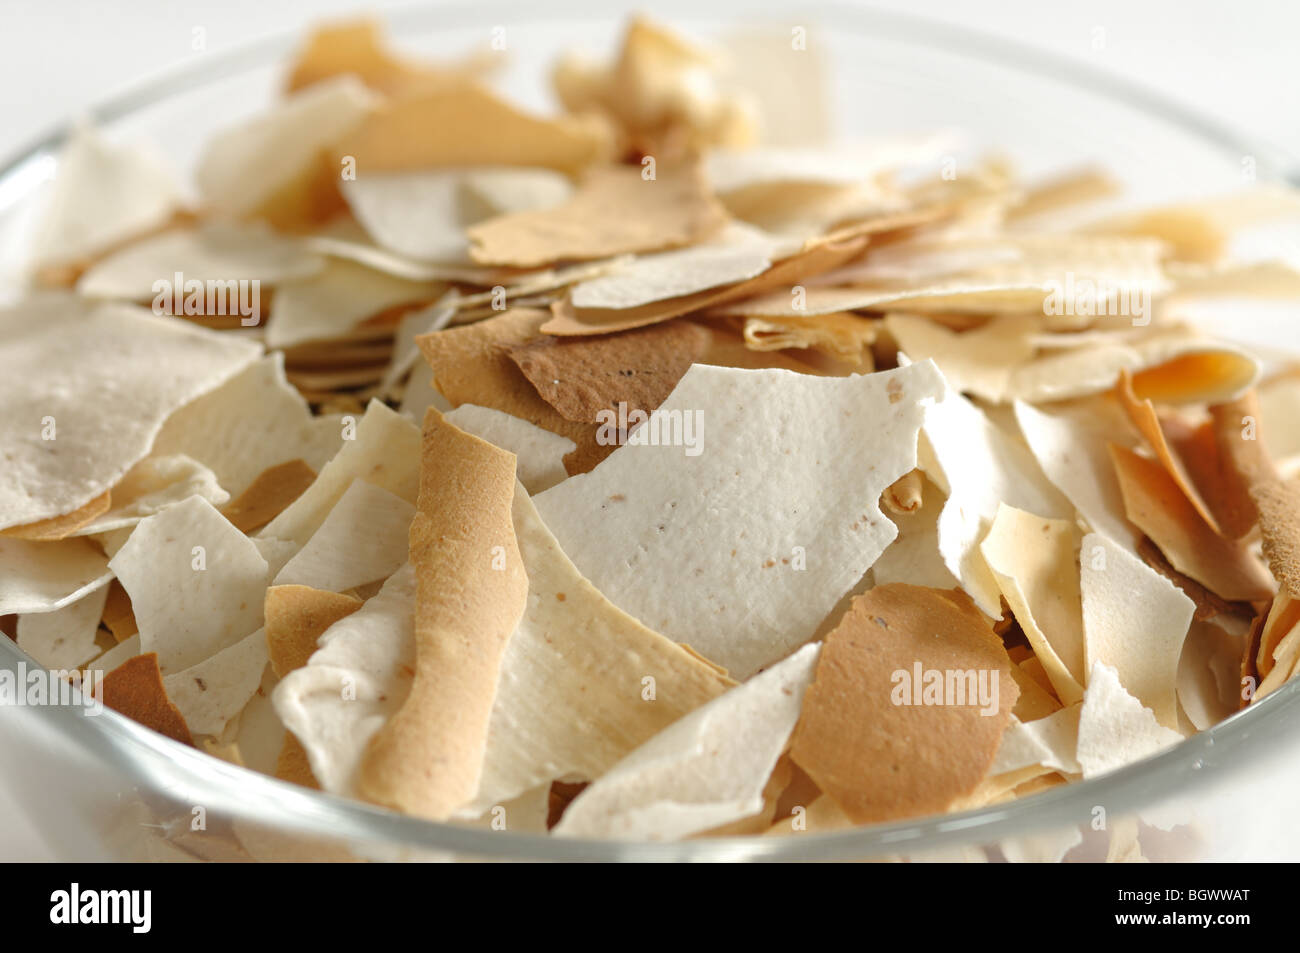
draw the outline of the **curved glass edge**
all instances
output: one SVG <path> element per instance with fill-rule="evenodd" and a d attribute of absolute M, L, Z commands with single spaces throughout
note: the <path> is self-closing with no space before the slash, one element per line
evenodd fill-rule
<path fill-rule="evenodd" d="M 1098 779 L 1065 786 L 1003 805 L 846 831 L 777 839 L 750 836 L 668 843 L 574 840 L 510 832 L 488 832 L 412 818 L 350 800 L 308 790 L 235 766 L 165 738 L 109 710 L 92 720 L 75 708 L 44 707 L 36 715 L 90 758 L 108 759 L 130 779 L 174 795 L 197 792 L 212 809 L 246 821 L 322 837 L 484 858 L 593 861 L 810 860 L 858 859 L 911 848 L 926 851 L 1020 836 L 1057 825 L 1078 825 L 1080 803 L 1103 800 L 1117 813 L 1136 810 L 1175 793 L 1185 793 L 1227 778 L 1292 735 L 1300 710 L 1300 683 L 1293 681 L 1254 705 L 1157 756 Z M 1261 178 L 1300 182 L 1300 160 L 1168 98 L 1083 63 L 1063 61 L 1016 42 L 914 16 L 830 2 L 797 5 L 761 0 L 745 5 L 745 16 L 804 20 L 932 48 L 1059 81 L 1149 115 L 1219 148 L 1259 158 Z M 288 51 L 299 37 L 293 34 L 262 40 L 181 68 L 164 71 L 85 111 L 95 122 L 109 123 L 180 93 L 265 65 Z M 390 13 L 383 18 L 397 31 L 480 26 L 490 11 L 510 9 L 509 3 L 440 4 Z M 0 163 L 0 212 L 23 197 L 34 183 L 27 172 L 61 145 L 67 131 L 65 122 Z M 591 18 L 591 7 L 582 0 L 555 0 L 543 10 L 528 10 L 529 19 Z M 662 20 L 698 20 L 698 6 L 682 0 L 666 0 L 655 9 Z M 19 663 L 36 664 L 9 639 L 0 637 L 0 662 L 15 673 Z M 598 18 L 617 21 L 637 7 L 622 0 L 602 8 Z"/>
<path fill-rule="evenodd" d="M 787 838 L 746 836 L 659 843 L 568 839 L 511 832 L 485 831 L 409 817 L 363 803 L 306 789 L 229 764 L 158 734 L 110 710 L 89 718 L 78 705 L 28 710 L 90 762 L 99 762 L 120 774 L 123 788 L 158 792 L 177 803 L 202 803 L 209 812 L 235 820 L 325 839 L 372 846 L 377 839 L 392 849 L 421 850 L 473 858 L 563 861 L 783 861 L 861 859 L 916 850 L 931 851 L 1018 838 L 1051 828 L 1076 826 L 1087 821 L 1087 805 L 1103 803 L 1114 817 L 1138 812 L 1174 796 L 1191 797 L 1200 789 L 1240 777 L 1244 770 L 1294 740 L 1300 717 L 1300 681 L 1293 680 L 1266 698 L 1163 753 L 1100 778 L 1066 785 L 1007 804 L 838 832 L 802 834 Z M 16 673 L 20 662 L 37 665 L 11 641 L 0 639 L 0 666 Z"/>

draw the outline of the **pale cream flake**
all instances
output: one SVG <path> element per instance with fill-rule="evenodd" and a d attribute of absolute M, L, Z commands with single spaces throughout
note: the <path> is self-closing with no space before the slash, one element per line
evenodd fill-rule
<path fill-rule="evenodd" d="M 268 580 L 268 566 L 255 545 L 201 497 L 192 497 L 140 522 L 109 564 L 130 597 L 145 653 L 156 652 L 163 676 L 181 671 L 205 660 L 261 627 L 264 594 Z"/>
<path fill-rule="evenodd" d="M 566 479 L 568 475 L 563 462 L 564 456 L 577 448 L 571 439 L 550 432 L 521 419 L 494 409 L 466 403 L 443 414 L 447 420 L 462 429 L 516 455 L 517 477 L 529 494 L 539 493 Z"/>
<path fill-rule="evenodd" d="M 733 223 L 715 238 L 688 248 L 640 256 L 607 275 L 579 283 L 571 291 L 571 301 L 575 308 L 627 309 L 657 301 L 675 298 L 752 278 L 767 270 L 781 248 L 780 243 L 755 228 Z"/>
<path fill-rule="evenodd" d="M 441 286 L 432 282 L 410 281 L 339 258 L 330 258 L 321 272 L 299 280 L 285 282 L 276 290 L 274 311 L 267 324 L 266 341 L 267 348 L 285 348 L 307 342 L 322 341 L 343 337 L 366 320 L 392 307 L 426 301 L 436 297 Z"/>
<path fill-rule="evenodd" d="M 187 402 L 215 388 L 259 357 L 259 345 L 124 305 L 95 306 L 65 294 L 45 294 L 25 300 L 0 313 L 0 380 L 24 382 L 0 395 L 0 443 L 5 449 L 5 477 L 0 483 L 0 530 L 73 512 L 116 484 L 150 449 L 166 418 Z"/>
<path fill-rule="evenodd" d="M 1100 662 L 1114 669 L 1125 688 L 1152 711 L 1161 725 L 1172 730 L 1179 726 L 1176 688 L 1179 661 L 1196 606 L 1177 586 L 1114 542 L 1095 533 L 1083 537 L 1080 553 L 1082 604 L 1086 659 L 1089 668 Z"/>
<path fill-rule="evenodd" d="M 275 775 L 279 756 L 286 739 L 286 730 L 273 706 L 271 695 L 279 681 L 269 664 L 263 671 L 261 682 L 239 714 L 227 727 L 222 738 L 233 738 L 232 744 L 237 749 L 241 765 L 264 774 Z M 259 634 L 265 639 L 264 630 L 259 630 Z"/>
<path fill-rule="evenodd" d="M 368 600 L 360 609 L 331 626 L 318 640 L 319 648 L 306 665 L 285 675 L 271 696 L 277 714 L 305 747 L 314 775 L 326 792 L 354 796 L 358 770 L 368 742 L 401 706 L 409 691 L 415 663 L 413 624 L 416 585 L 414 569 L 408 563 L 391 576 L 377 595 Z"/>
<path fill-rule="evenodd" d="M 73 604 L 109 583 L 112 578 L 107 559 L 94 545 L 81 537 L 49 542 L 40 542 L 0 537 L 0 615 L 52 612 Z"/>
<path fill-rule="evenodd" d="M 78 537 L 127 528 L 173 504 L 198 495 L 217 507 L 229 500 L 230 494 L 219 485 L 216 475 L 207 467 L 183 454 L 151 455 L 134 465 L 112 490 L 110 509 L 73 534 Z"/>
<path fill-rule="evenodd" d="M 553 170 L 483 166 L 366 173 L 342 183 L 342 191 L 356 217 L 370 235 L 383 248 L 418 261 L 469 264 L 467 228 L 490 216 L 555 206 L 568 199 L 573 190 L 568 178 Z"/>
<path fill-rule="evenodd" d="M 1019 315 L 996 317 L 977 329 L 957 333 L 928 318 L 919 315 L 891 314 L 884 318 L 884 327 L 898 343 L 898 347 L 914 359 L 933 359 L 953 389 L 995 402 L 1003 401 L 1014 368 L 1033 357 L 1034 349 L 1028 333 L 1041 322 L 1037 317 Z"/>
<path fill-rule="evenodd" d="M 1003 735 L 997 755 L 989 773 L 991 778 L 1036 766 L 1068 774 L 1080 774 L 1081 770 L 1076 755 L 1081 703 L 1075 703 L 1046 717 L 1023 723 L 1013 715 Z"/>
<path fill-rule="evenodd" d="M 922 454 L 922 469 L 949 494 L 938 522 L 939 549 L 945 564 L 982 611 L 994 619 L 1001 616 L 999 589 L 979 552 L 979 545 L 1002 504 L 1049 519 L 1065 519 L 1073 517 L 1072 507 L 1046 479 L 1028 450 L 990 421 L 975 405 L 950 388 L 943 399 L 927 407 L 923 432 L 930 454 Z"/>
<path fill-rule="evenodd" d="M 1181 741 L 1183 736 L 1179 732 L 1160 726 L 1152 711 L 1125 690 L 1115 669 L 1097 661 L 1091 668 L 1080 717 L 1077 756 L 1085 779 L 1110 772 L 1157 753 Z"/>
<path fill-rule="evenodd" d="M 318 472 L 344 444 L 344 427 L 338 415 L 314 417 L 304 398 L 286 381 L 283 354 L 275 353 L 261 358 L 221 385 L 181 408 L 164 425 L 153 445 L 152 454 L 185 454 L 210 467 L 232 499 L 242 493 L 265 469 L 293 459 L 301 459 Z"/>
<path fill-rule="evenodd" d="M 409 397 L 412 385 L 422 366 L 427 370 L 427 363 L 421 360 L 419 346 L 414 342 L 417 336 L 443 329 L 455 316 L 460 293 L 453 289 L 445 294 L 432 304 L 404 315 L 393 338 L 392 357 L 379 385 L 381 393 L 392 396 L 399 393 Z M 423 420 L 422 407 L 421 412 L 412 415 L 415 420 Z M 403 391 L 400 381 L 407 377 L 408 382 Z M 425 380 L 425 386 L 433 388 L 429 382 Z"/>
<path fill-rule="evenodd" d="M 782 371 L 693 366 L 642 429 L 660 436 L 658 443 L 629 441 L 592 472 L 574 477 L 536 497 L 538 510 L 578 569 L 616 604 L 664 635 L 690 645 L 743 679 L 810 638 L 842 596 L 856 584 L 898 532 L 877 506 L 882 490 L 916 465 L 916 439 L 925 403 L 939 395 L 943 382 L 931 362 L 891 371 L 839 379 L 819 378 Z"/>
<path fill-rule="evenodd" d="M 1220 618 L 1214 621 L 1193 621 L 1187 634 L 1179 661 L 1177 691 L 1179 707 L 1186 718 L 1196 730 L 1207 730 L 1239 709 L 1243 687 L 1241 672 L 1242 648 L 1240 634 L 1229 631 L 1235 620 Z M 1223 622 L 1230 628 L 1225 628 L 1217 622 Z"/>
<path fill-rule="evenodd" d="M 881 175 L 901 168 L 921 166 L 938 158 L 958 144 L 952 133 L 926 136 L 883 138 L 834 147 L 765 147 L 741 150 L 719 149 L 710 153 L 707 168 L 715 189 L 723 195 L 758 186 L 808 184 L 831 185 L 849 185 L 868 182 Z"/>
<path fill-rule="evenodd" d="M 489 285 L 507 275 L 503 269 L 460 264 L 443 264 L 417 260 L 391 251 L 371 241 L 363 229 L 349 218 L 341 222 L 329 224 L 320 231 L 305 238 L 304 243 L 312 251 L 334 258 L 350 261 L 394 277 L 414 281 L 458 281 L 478 285 Z"/>
<path fill-rule="evenodd" d="M 300 240 L 280 235 L 262 223 L 234 223 L 214 222 L 192 227 L 171 229 L 119 249 L 89 268 L 77 283 L 77 292 L 89 298 L 150 302 L 157 311 L 174 314 L 236 314 L 251 327 L 259 323 L 264 293 L 277 284 L 319 273 L 326 263 L 321 256 L 308 250 Z M 241 310 L 239 305 L 257 306 Z M 209 299 L 216 308 L 208 309 Z"/>
<path fill-rule="evenodd" d="M 485 216 L 490 215 L 501 215 L 556 206 L 567 200 L 573 193 L 573 184 L 568 177 L 554 170 L 544 168 L 485 165 L 465 169 L 462 179 L 463 194 L 467 204 L 480 203 Z"/>
<path fill-rule="evenodd" d="M 1097 398 L 1086 401 L 1053 405 L 1048 411 L 1020 401 L 1015 402 L 1015 414 L 1020 430 L 1043 471 L 1057 488 L 1067 497 L 1090 528 L 1132 551 L 1135 545 L 1135 531 L 1126 519 L 1123 499 L 1107 447 L 1112 442 L 1131 447 L 1139 439 L 1127 419 L 1112 402 Z"/>
<path fill-rule="evenodd" d="M 94 659 L 90 667 L 103 673 L 107 674 L 128 660 L 142 654 L 140 635 L 136 634 L 119 643 Z"/>
<path fill-rule="evenodd" d="M 244 638 L 194 665 L 164 677 L 164 685 L 168 698 L 178 707 L 191 733 L 220 736 L 228 723 L 243 710 L 258 688 L 269 660 L 265 632 L 260 628 Z"/>
<path fill-rule="evenodd" d="M 1068 705 L 1082 698 L 1086 667 L 1078 565 L 1080 534 L 1072 520 L 1048 520 L 1002 504 L 979 550 L 1002 595 L 1013 612 L 1060 699 Z"/>
<path fill-rule="evenodd" d="M 99 254 L 117 244 L 164 224 L 179 207 L 180 192 L 170 171 L 149 152 L 108 142 L 99 131 L 81 124 L 72 131 L 59 156 L 55 177 L 32 244 L 32 260 L 39 265 L 75 262 Z"/>
<path fill-rule="evenodd" d="M 1300 376 L 1278 375 L 1262 382 L 1258 391 L 1260 410 L 1259 435 L 1269 453 L 1285 473 L 1293 473 L 1300 469 Z"/>
<path fill-rule="evenodd" d="M 354 480 L 301 550 L 294 555 L 274 578 L 274 585 L 296 584 L 337 592 L 387 578 L 406 561 L 408 545 L 407 534 L 416 509 L 412 504 L 360 478 Z"/>
<path fill-rule="evenodd" d="M 471 817 L 542 782 L 563 778 L 596 779 L 626 754 L 677 720 L 722 693 L 733 684 L 713 666 L 619 610 L 579 574 L 542 522 L 527 495 L 517 485 L 512 508 L 515 532 L 529 585 L 527 606 L 503 656 L 478 790 L 472 802 L 458 813 Z M 537 713 L 563 710 L 564 717 L 538 718 Z"/>
<path fill-rule="evenodd" d="M 39 662 L 52 670 L 75 668 L 92 659 L 98 652 L 95 639 L 108 591 L 108 586 L 102 586 L 79 599 L 56 611 L 20 615 L 17 622 L 17 645 Z"/>
<path fill-rule="evenodd" d="M 322 153 L 361 121 L 377 100 L 354 76 L 346 75 L 316 83 L 271 108 L 231 128 L 221 130 L 210 139 L 194 173 L 203 200 L 220 213 L 236 216 L 252 213 L 281 190 L 291 186 L 321 161 Z"/>
<path fill-rule="evenodd" d="M 467 826 L 486 830 L 507 831 L 518 833 L 545 835 L 548 831 L 547 823 L 549 818 L 552 784 L 548 781 L 511 799 L 491 806 L 478 816 L 461 822 Z"/>
<path fill-rule="evenodd" d="M 429 169 L 416 171 L 370 172 L 342 184 L 342 191 L 357 219 L 377 244 L 390 251 L 418 261 L 469 264 L 467 227 L 479 219 L 462 218 L 463 200 L 460 170 Z"/>
<path fill-rule="evenodd" d="M 913 511 L 900 513 L 891 511 L 888 516 L 898 527 L 898 537 L 885 550 L 873 565 L 871 570 L 876 586 L 896 582 L 946 589 L 958 587 L 959 583 L 945 564 L 938 545 L 938 521 L 945 504 L 944 495 L 937 486 L 928 480 L 923 480 L 921 505 Z"/>
<path fill-rule="evenodd" d="M 258 533 L 260 537 L 290 541 L 300 546 L 308 541 L 355 479 L 361 478 L 413 504 L 418 490 L 420 451 L 420 430 L 413 422 L 377 401 L 372 401 L 361 420 L 345 420 L 340 451 L 321 471 L 308 489 Z"/>
<path fill-rule="evenodd" d="M 804 692 L 810 683 L 822 645 L 815 642 L 677 722 L 626 757 L 583 791 L 569 806 L 553 833 L 563 836 L 611 837 L 622 839 L 678 839 L 757 813 L 763 806 L 763 789 L 799 717 Z"/>

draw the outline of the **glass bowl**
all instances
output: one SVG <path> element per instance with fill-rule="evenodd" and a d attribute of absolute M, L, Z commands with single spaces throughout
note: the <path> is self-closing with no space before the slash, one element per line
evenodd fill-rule
<path fill-rule="evenodd" d="M 1294 681 L 1256 704 L 1165 753 L 1107 776 L 984 809 L 832 833 L 647 843 L 570 840 L 425 822 L 261 776 L 177 744 L 110 711 L 91 717 L 79 707 L 0 707 L 0 783 L 59 860 L 513 859 L 562 861 L 899 860 L 1103 859 L 1121 832 L 1138 832 L 1148 859 L 1282 860 L 1300 858 L 1300 823 L 1293 818 L 1300 771 L 1300 682 Z M 943 25 L 836 4 L 728 3 L 708 14 L 685 0 L 659 0 L 654 15 L 705 38 L 722 39 L 739 27 L 790 37 L 796 26 L 806 28 L 809 48 L 827 61 L 836 133 L 852 137 L 956 128 L 968 134 L 973 146 L 1009 154 L 1026 173 L 1095 161 L 1107 166 L 1145 202 L 1228 191 L 1241 185 L 1245 168 L 1260 182 L 1291 180 L 1299 165 L 1284 153 L 1102 73 L 1030 49 Z M 571 48 L 607 54 L 633 4 L 554 0 L 544 5 L 481 2 L 443 4 L 389 16 L 389 30 L 400 47 L 431 54 L 455 55 L 504 36 L 508 61 L 499 84 L 513 97 L 540 108 L 548 102 L 542 78 L 555 53 Z M 294 36 L 256 44 L 224 57 L 202 55 L 194 64 L 86 111 L 111 137 L 152 142 L 184 172 L 211 131 L 259 109 L 275 94 Z M 16 295 L 35 206 L 65 132 L 60 128 L 0 167 L 0 300 Z M 35 664 L 9 639 L 0 637 L 0 667 L 13 671 Z"/>

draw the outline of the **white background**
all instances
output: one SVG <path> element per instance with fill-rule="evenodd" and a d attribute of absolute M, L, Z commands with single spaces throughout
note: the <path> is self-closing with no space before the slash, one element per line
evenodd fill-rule
<path fill-rule="evenodd" d="M 1231 123 L 1255 139 L 1270 141 L 1300 156 L 1300 3 L 1290 0 L 1104 0 L 1068 3 L 1036 0 L 875 0 L 874 6 L 929 17 L 1034 44 L 1063 58 L 1087 61 Z M 167 0 L 0 0 L 0 157 L 5 157 L 82 107 L 167 68 L 216 54 L 256 38 L 297 31 L 308 21 L 366 10 L 392 10 L 410 4 L 385 2 L 361 4 L 347 0 L 212 0 L 193 2 Z M 45 854 L 0 792 L 0 860 L 38 860 Z M 192 50 L 194 28 L 203 28 L 205 51 Z M 1093 48 L 1098 29 L 1105 32 L 1101 51 Z M 653 15 L 654 3 L 647 0 L 643 9 Z"/>
<path fill-rule="evenodd" d="M 945 21 L 1031 43 L 1064 58 L 1083 60 L 1158 90 L 1190 106 L 1230 121 L 1256 139 L 1271 141 L 1300 155 L 1300 4 L 1292 0 L 1095 0 L 1065 3 L 1058 0 L 874 0 L 870 5 Z M 6 155 L 90 102 L 168 67 L 216 54 L 252 39 L 296 31 L 312 19 L 407 7 L 411 3 L 317 0 L 0 0 L 0 156 Z M 205 52 L 191 50 L 194 28 L 203 28 Z M 1103 49 L 1094 50 L 1094 35 L 1104 30 Z M 643 9 L 654 15 L 654 0 L 644 0 Z M 725 5 L 744 10 L 743 2 Z"/>

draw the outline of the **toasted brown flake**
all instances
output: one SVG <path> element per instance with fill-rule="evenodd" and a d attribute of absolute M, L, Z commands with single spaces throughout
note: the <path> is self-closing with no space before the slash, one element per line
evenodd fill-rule
<path fill-rule="evenodd" d="M 222 513 L 234 526 L 246 534 L 254 531 L 268 523 L 302 494 L 315 479 L 316 473 L 304 460 L 294 459 L 265 469 L 237 498 L 223 506 Z"/>
<path fill-rule="evenodd" d="M 785 819 L 792 817 L 800 807 L 805 808 L 823 795 L 816 783 L 802 768 L 786 755 L 782 759 L 790 764 L 790 771 L 788 780 L 776 801 L 775 818 L 778 824 Z"/>
<path fill-rule="evenodd" d="M 279 678 L 304 665 L 316 650 L 319 637 L 333 624 L 361 607 L 362 601 L 349 595 L 319 590 L 304 585 L 283 585 L 267 588 L 265 602 L 265 632 L 272 669 Z"/>
<path fill-rule="evenodd" d="M 487 220 L 468 229 L 473 260 L 479 264 L 530 267 L 566 260 L 588 260 L 672 249 L 702 241 L 720 230 L 728 220 L 724 209 L 710 193 L 700 168 L 692 165 L 675 168 L 659 168 L 654 178 L 644 178 L 640 167 L 610 166 L 593 171 L 569 200 L 559 206 L 510 214 Z"/>
<path fill-rule="evenodd" d="M 540 325 L 548 318 L 546 312 L 517 308 L 490 319 L 470 325 L 434 332 L 417 338 L 417 344 L 432 369 L 436 388 L 454 406 L 469 402 L 504 412 L 574 441 L 579 448 L 565 457 L 565 464 L 570 474 L 585 472 L 610 453 L 614 447 L 596 444 L 596 423 L 581 424 L 567 419 L 541 397 L 533 385 L 510 357 L 510 348 L 540 339 Z"/>
<path fill-rule="evenodd" d="M 647 413 L 658 407 L 693 363 L 699 361 L 709 348 L 711 337 L 705 328 L 688 322 L 680 321 L 594 338 L 565 338 L 543 337 L 507 348 L 507 354 L 533 385 L 539 394 L 567 420 L 587 424 L 597 423 L 597 412 L 608 409 L 617 413 L 621 403 L 628 414 L 637 409 Z"/>
<path fill-rule="evenodd" d="M 514 456 L 456 428 L 430 408 L 424 422 L 420 488 L 416 515 L 410 529 L 411 557 L 418 579 L 415 623 L 416 671 L 410 692 L 400 709 L 369 743 L 361 765 L 357 791 L 368 800 L 430 819 L 443 819 L 472 798 L 477 790 L 502 655 L 525 607 L 528 585 L 513 528 L 512 505 L 515 489 Z"/>
<path fill-rule="evenodd" d="M 1281 663 L 1282 645 L 1300 624 L 1300 602 L 1291 598 L 1286 592 L 1282 592 L 1275 598 L 1264 619 L 1263 627 L 1258 640 L 1258 646 L 1255 659 L 1257 671 L 1261 679 L 1260 688 L 1263 679 L 1276 678 L 1274 670 Z"/>
<path fill-rule="evenodd" d="M 368 366 L 378 364 L 386 367 L 392 358 L 393 346 L 391 341 L 362 341 L 354 343 L 346 341 L 318 341 L 294 345 L 284 349 L 286 367 L 292 369 L 315 370 Z"/>
<path fill-rule="evenodd" d="M 370 19 L 321 25 L 310 33 L 289 69 L 285 89 L 291 92 L 335 76 L 346 74 L 354 75 L 372 89 L 389 94 L 408 94 L 414 90 L 442 85 L 463 83 L 469 78 L 486 71 L 489 61 L 486 55 L 444 68 L 403 59 L 387 46 L 380 25 Z"/>
<path fill-rule="evenodd" d="M 548 806 L 547 829 L 554 828 L 559 822 L 563 815 L 564 811 L 573 800 L 588 786 L 589 782 L 574 782 L 554 781 L 551 785 L 548 796 Z"/>
<path fill-rule="evenodd" d="M 609 153 L 608 127 L 591 117 L 543 118 L 526 114 L 477 83 L 440 84 L 394 100 L 374 112 L 335 145 L 337 154 L 352 156 L 360 173 L 485 165 L 540 166 L 573 175 Z M 339 161 L 332 162 L 334 178 L 338 179 Z"/>
<path fill-rule="evenodd" d="M 1251 612 L 1249 604 L 1224 600 L 1195 580 L 1175 569 L 1156 545 L 1149 537 L 1143 536 L 1138 544 L 1137 553 L 1143 561 L 1173 583 L 1196 604 L 1194 618 L 1203 622 L 1223 614 L 1239 614 Z"/>
<path fill-rule="evenodd" d="M 1041 680 L 1028 673 L 1026 664 L 1016 664 L 1011 667 L 1011 674 L 1021 692 L 1011 713 L 1023 722 L 1031 721 L 1051 715 L 1063 707 L 1060 701 L 1050 689 L 1050 685 L 1044 672 Z M 1036 665 L 1038 671 L 1042 671 L 1041 664 L 1032 658 L 1026 661 Z"/>
<path fill-rule="evenodd" d="M 1170 447 L 1155 408 L 1150 400 L 1140 400 L 1133 391 L 1132 377 L 1127 369 L 1121 369 L 1115 391 L 1120 406 L 1124 409 L 1133 425 L 1143 437 L 1152 451 L 1202 519 L 1217 532 L 1219 527 L 1212 513 L 1189 475 L 1181 457 Z"/>
<path fill-rule="evenodd" d="M 1247 684 L 1251 684 L 1257 688 L 1261 680 L 1258 664 L 1262 632 L 1270 610 L 1266 609 L 1255 617 L 1243 642 L 1243 652 L 1240 665 L 1240 673 L 1243 690 L 1240 694 L 1240 707 L 1245 708 L 1253 699 L 1253 692 L 1247 693 L 1244 689 Z"/>
<path fill-rule="evenodd" d="M 1289 598 L 1300 600 L 1300 481 L 1269 480 L 1252 487 L 1251 496 L 1258 509 L 1260 526 L 1263 539 L 1263 551 L 1273 575 Z"/>
<path fill-rule="evenodd" d="M 877 587 L 855 599 L 841 622 L 828 636 L 791 743 L 791 757 L 856 823 L 872 823 L 942 811 L 975 789 L 989 771 L 1018 693 L 1008 656 L 988 622 L 961 607 L 941 590 L 898 584 Z M 918 665 L 927 673 L 983 672 L 987 685 L 996 685 L 994 714 L 982 715 L 978 704 L 912 704 L 913 696 L 896 674 L 904 671 L 910 679 Z"/>
<path fill-rule="evenodd" d="M 1277 470 L 1260 433 L 1261 412 L 1256 392 L 1252 389 L 1231 402 L 1209 406 L 1210 421 L 1196 432 L 1193 452 L 1183 454 L 1194 476 L 1205 485 L 1207 497 L 1223 532 L 1234 538 L 1241 538 L 1251 532 L 1260 518 L 1250 491 L 1253 486 L 1277 478 Z M 1201 467 L 1213 460 L 1214 470 L 1203 474 Z"/>
<path fill-rule="evenodd" d="M 70 513 L 31 523 L 0 530 L 0 536 L 35 541 L 53 541 L 67 538 L 77 531 L 108 511 L 111 506 L 111 489 Z"/>
<path fill-rule="evenodd" d="M 275 777 L 306 787 L 319 790 L 320 786 L 312 772 L 306 750 L 296 736 L 289 732 L 285 732 L 282 746 L 277 757 L 275 769 Z"/>
<path fill-rule="evenodd" d="M 299 231 L 318 227 L 347 210 L 347 205 L 339 186 L 339 164 L 329 150 L 322 150 L 300 173 L 267 195 L 252 213 L 252 217 L 263 219 L 278 229 L 289 231 Z M 240 326 L 241 316 L 198 316 L 198 321 L 206 326 L 228 329 Z"/>
<path fill-rule="evenodd" d="M 1201 517 L 1173 478 L 1161 464 L 1122 447 L 1110 444 L 1110 452 L 1120 486 L 1128 519 L 1153 541 L 1175 569 L 1202 584 L 1219 597 L 1231 601 L 1250 601 L 1271 598 L 1273 588 L 1267 572 L 1244 543 L 1222 537 Z"/>
<path fill-rule="evenodd" d="M 900 514 L 917 512 L 922 504 L 922 493 L 923 479 L 920 470 L 914 469 L 902 477 L 889 487 L 882 496 L 882 503 L 892 511 Z"/>
<path fill-rule="evenodd" d="M 168 698 L 164 687 L 156 653 L 147 653 L 130 659 L 104 676 L 102 687 L 102 700 L 105 705 L 151 729 L 177 741 L 193 746 L 193 740 L 181 712 Z"/>
<path fill-rule="evenodd" d="M 362 367 L 349 367 L 338 369 L 312 370 L 287 370 L 286 375 L 289 382 L 302 393 L 315 392 L 329 392 L 362 388 L 374 388 L 381 381 L 385 368 L 380 365 Z"/>
<path fill-rule="evenodd" d="M 139 632 L 129 596 L 119 580 L 114 579 L 110 584 L 103 611 L 102 622 L 110 631 L 119 644 Z"/>
<path fill-rule="evenodd" d="M 1034 655 L 1018 663 L 1018 667 L 1023 674 L 1037 684 L 1041 689 L 1052 697 L 1056 699 L 1055 690 L 1040 660 Z M 1017 676 L 1017 682 L 1021 684 L 1021 679 Z"/>
<path fill-rule="evenodd" d="M 1226 346 L 1177 354 L 1134 372 L 1132 382 L 1134 394 L 1139 398 L 1161 403 L 1184 403 L 1201 399 L 1232 399 L 1251 385 L 1258 373 L 1258 363 L 1242 352 Z"/>
<path fill-rule="evenodd" d="M 1263 552 L 1280 590 L 1264 620 L 1255 656 L 1258 676 L 1265 679 L 1272 673 L 1279 644 L 1300 624 L 1300 481 L 1274 479 L 1261 482 L 1251 488 L 1251 496 L 1258 509 L 1259 523 L 1263 540 Z"/>

